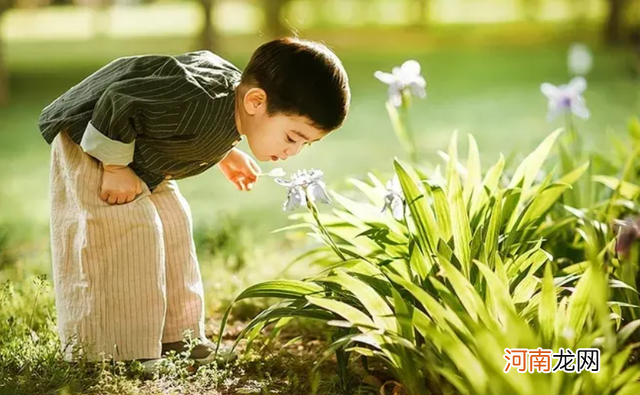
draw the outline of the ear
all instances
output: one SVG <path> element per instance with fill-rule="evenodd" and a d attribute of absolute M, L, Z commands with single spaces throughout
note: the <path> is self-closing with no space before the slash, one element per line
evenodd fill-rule
<path fill-rule="evenodd" d="M 249 115 L 254 115 L 258 114 L 262 112 L 266 112 L 267 104 L 267 94 L 263 89 L 254 87 L 250 89 L 246 92 L 244 96 L 243 103 L 245 110 Z"/>

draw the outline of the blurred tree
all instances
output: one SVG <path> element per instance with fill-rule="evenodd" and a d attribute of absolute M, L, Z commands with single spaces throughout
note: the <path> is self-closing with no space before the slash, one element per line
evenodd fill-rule
<path fill-rule="evenodd" d="M 607 43 L 612 44 L 617 44 L 625 41 L 627 34 L 625 34 L 625 12 L 632 2 L 628 0 L 605 0 L 608 4 L 608 14 L 604 31 L 604 36 Z"/>
<path fill-rule="evenodd" d="M 522 14 L 527 21 L 534 21 L 538 18 L 540 10 L 541 2 L 540 0 L 520 0 L 520 7 Z"/>
<path fill-rule="evenodd" d="M 284 22 L 283 18 L 283 14 L 285 7 L 291 0 L 261 0 L 264 13 L 264 27 L 267 34 L 272 37 L 278 37 L 286 35 L 289 31 Z"/>
<path fill-rule="evenodd" d="M 213 51 L 217 50 L 217 43 L 216 32 L 213 23 L 213 14 L 217 0 L 198 0 L 203 16 L 203 22 L 202 29 L 200 32 L 198 40 L 198 47 L 201 49 L 207 49 Z"/>
<path fill-rule="evenodd" d="M 6 70 L 4 59 L 4 40 L 0 34 L 0 107 L 8 106 L 9 98 L 9 91 L 8 74 Z M 0 0 L 0 23 L 3 17 L 9 9 L 13 7 L 15 2 L 12 0 Z"/>
<path fill-rule="evenodd" d="M 415 5 L 417 8 L 417 17 L 415 20 L 415 24 L 419 26 L 427 26 L 429 23 L 429 16 L 430 18 L 429 8 L 431 1 L 429 0 L 414 0 Z M 412 15 L 414 11 L 411 6 L 409 8 L 410 15 L 409 16 L 409 20 L 413 19 Z"/>
<path fill-rule="evenodd" d="M 7 71 L 4 58 L 4 41 L 2 36 L 0 34 L 0 106 L 4 106 L 8 105 L 10 96 L 9 87 L 8 71 Z M 0 0 L 0 22 L 1 22 L 7 11 L 13 8 L 35 8 L 45 6 L 50 4 L 51 0 Z"/>
<path fill-rule="evenodd" d="M 93 23 L 92 24 L 93 33 L 94 37 L 106 37 L 109 23 L 109 16 L 107 12 L 114 2 L 113 0 L 74 0 L 73 2 L 69 1 L 69 2 L 79 6 L 89 8 L 92 12 Z"/>

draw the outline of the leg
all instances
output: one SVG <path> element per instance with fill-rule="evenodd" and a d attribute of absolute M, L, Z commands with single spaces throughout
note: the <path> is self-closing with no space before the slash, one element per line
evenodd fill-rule
<path fill-rule="evenodd" d="M 183 332 L 191 329 L 193 337 L 204 338 L 204 313 L 203 286 L 193 238 L 193 227 L 190 209 L 187 201 L 181 194 L 175 181 L 164 181 L 154 192 L 150 198 L 156 207 L 162 222 L 164 233 L 167 297 L 167 309 L 162 342 L 166 343 L 177 342 L 183 339 Z"/>
<path fill-rule="evenodd" d="M 156 358 L 160 357 L 162 332 L 166 307 L 163 238 L 160 218 L 150 198 L 148 188 L 130 204 L 112 206 L 99 199 L 99 192 L 103 171 L 99 162 L 87 154 L 63 132 L 57 136 L 52 148 L 51 171 L 51 231 L 53 272 L 58 320 L 58 329 L 66 360 L 74 360 L 78 350 L 91 361 L 110 356 L 117 360 Z"/>

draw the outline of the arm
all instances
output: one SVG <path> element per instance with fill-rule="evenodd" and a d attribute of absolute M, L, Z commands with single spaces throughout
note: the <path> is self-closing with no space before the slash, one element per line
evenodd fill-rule
<path fill-rule="evenodd" d="M 185 105 L 188 111 L 192 106 L 186 102 L 197 96 L 198 92 L 192 84 L 179 76 L 157 77 L 153 76 L 117 82 L 108 87 L 96 104 L 92 118 L 86 128 L 81 145 L 86 152 L 105 164 L 127 166 L 133 159 L 136 138 L 141 134 L 155 138 L 165 138 L 187 133 L 192 129 L 187 125 L 180 125 Z"/>
<path fill-rule="evenodd" d="M 141 182 L 137 176 L 128 166 L 133 160 L 136 139 L 141 135 L 152 138 L 166 138 L 193 132 L 192 122 L 184 122 L 184 118 L 195 121 L 197 117 L 198 100 L 191 100 L 199 95 L 198 89 L 181 74 L 170 74 L 166 76 L 150 76 L 117 82 L 107 88 L 97 103 L 91 120 L 87 126 L 80 146 L 89 154 L 101 162 L 104 168 L 102 186 L 100 193 L 101 198 L 111 204 L 120 204 L 130 202 L 141 192 Z"/>
<path fill-rule="evenodd" d="M 239 190 L 244 191 L 248 191 L 252 189 L 260 174 L 261 174 L 261 170 L 257 163 L 247 154 L 237 148 L 233 148 L 223 160 L 218 163 L 218 167 L 228 180 Z"/>

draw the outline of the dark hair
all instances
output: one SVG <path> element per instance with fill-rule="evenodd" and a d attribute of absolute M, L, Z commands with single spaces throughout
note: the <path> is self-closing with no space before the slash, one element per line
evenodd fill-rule
<path fill-rule="evenodd" d="M 350 93 L 347 74 L 337 56 L 322 44 L 296 38 L 282 38 L 262 44 L 253 54 L 242 76 L 242 83 L 259 87 L 267 93 L 267 110 L 270 115 L 277 114 L 297 115 L 309 118 L 315 126 L 327 132 L 337 129 L 343 124 L 348 112 L 350 100 Z"/>

